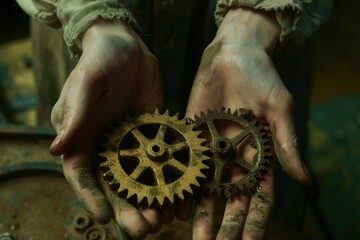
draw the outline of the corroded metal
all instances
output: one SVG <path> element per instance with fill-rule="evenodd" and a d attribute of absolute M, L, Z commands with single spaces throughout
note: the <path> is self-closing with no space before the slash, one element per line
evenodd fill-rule
<path fill-rule="evenodd" d="M 101 224 L 96 222 L 94 218 L 87 212 L 84 210 L 78 201 L 73 207 L 72 211 L 71 211 L 70 215 L 65 224 L 65 239 L 70 240 L 107 240 L 124 239 L 119 237 L 117 228 L 117 224 L 113 221 L 108 222 L 110 223 L 105 224 Z"/>
<path fill-rule="evenodd" d="M 199 116 L 195 116 L 195 129 L 207 130 L 210 134 L 208 142 L 210 150 L 210 158 L 213 168 L 213 178 L 203 187 L 211 193 L 216 192 L 219 197 L 222 192 L 228 197 L 232 196 L 240 191 L 253 192 L 258 184 L 258 180 L 262 177 L 262 172 L 266 170 L 266 166 L 270 163 L 271 155 L 269 140 L 261 123 L 250 110 L 240 109 L 233 112 L 229 109 L 228 110 L 222 109 L 223 110 L 208 111 L 208 114 L 203 113 Z M 222 176 L 225 168 L 230 164 L 235 164 L 248 173 L 245 176 L 233 182 L 230 181 L 222 182 Z M 234 136 L 230 138 L 223 136 L 216 126 L 215 122 L 219 122 L 225 124 L 234 123 L 239 125 L 239 132 Z M 246 142 L 256 150 L 251 162 L 244 159 L 240 156 L 238 146 Z"/>
<path fill-rule="evenodd" d="M 138 204 L 146 204 L 150 205 L 155 204 L 162 206 L 166 200 L 173 203 L 176 197 L 184 200 L 184 192 L 193 193 L 192 186 L 200 186 L 198 180 L 205 177 L 201 170 L 209 168 L 203 162 L 208 158 L 202 153 L 208 149 L 201 144 L 206 140 L 199 138 L 200 131 L 194 131 L 192 125 L 186 124 L 185 120 L 179 120 L 177 116 L 170 116 L 168 112 L 161 114 L 157 110 L 154 114 L 147 113 L 134 117 L 127 117 L 126 121 L 120 121 L 111 134 L 107 135 L 108 141 L 102 145 L 107 149 L 99 155 L 106 159 L 100 166 L 104 169 L 104 179 L 109 181 L 109 184 L 122 196 L 128 199 L 135 199 Z"/>

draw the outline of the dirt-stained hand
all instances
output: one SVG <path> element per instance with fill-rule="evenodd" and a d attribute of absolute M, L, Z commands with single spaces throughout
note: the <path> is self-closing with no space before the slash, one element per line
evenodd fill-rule
<path fill-rule="evenodd" d="M 109 21 L 98 19 L 93 25 L 86 30 L 81 38 L 83 53 L 77 65 L 73 70 L 64 85 L 60 96 L 52 111 L 51 120 L 53 125 L 57 132 L 57 136 L 50 147 L 50 152 L 54 155 L 62 155 L 64 175 L 74 190 L 83 205 L 99 222 L 104 223 L 114 217 L 118 224 L 128 231 L 132 238 L 142 238 L 150 232 L 155 232 L 159 230 L 163 221 L 161 212 L 155 209 L 136 209 L 106 190 L 104 194 L 101 189 L 101 184 L 93 174 L 94 158 L 97 138 L 112 121 L 125 111 L 141 111 L 146 110 L 153 111 L 156 107 L 161 109 L 163 101 L 162 85 L 158 61 L 149 51 L 136 33 L 128 26 L 119 20 Z"/>
<path fill-rule="evenodd" d="M 205 112 L 210 109 L 230 108 L 234 110 L 241 108 L 251 109 L 257 117 L 263 121 L 268 132 L 272 137 L 277 156 L 284 170 L 294 178 L 300 181 L 308 181 L 308 174 L 299 157 L 297 149 L 293 115 L 293 101 L 291 95 L 284 85 L 272 63 L 271 55 L 280 32 L 280 28 L 271 13 L 242 8 L 233 8 L 228 12 L 219 28 L 216 36 L 204 52 L 192 89 L 187 109 L 187 116 L 192 117 L 202 111 Z M 259 191 L 253 195 L 245 194 L 240 194 L 228 200 L 226 204 L 222 223 L 217 235 L 214 231 L 214 212 L 218 207 L 214 196 L 203 196 L 197 204 L 193 225 L 193 238 L 197 240 L 202 239 L 263 239 L 273 200 L 274 193 L 273 189 L 274 181 L 273 170 L 270 169 L 260 183 Z M 234 168 L 229 174 L 230 179 L 235 180 L 244 175 L 241 169 Z M 220 131 L 231 135 L 233 130 L 225 126 Z"/>

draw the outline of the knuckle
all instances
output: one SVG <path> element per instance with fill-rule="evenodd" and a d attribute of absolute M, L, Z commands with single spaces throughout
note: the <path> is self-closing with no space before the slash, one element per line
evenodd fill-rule
<path fill-rule="evenodd" d="M 265 222 L 254 218 L 250 218 L 252 219 L 249 219 L 244 228 L 244 235 L 251 236 L 251 239 L 262 239 L 265 233 L 266 229 L 267 226 Z"/>
<path fill-rule="evenodd" d="M 223 224 L 218 234 L 218 238 L 221 239 L 238 239 L 240 235 L 241 225 L 232 222 L 232 223 Z"/>

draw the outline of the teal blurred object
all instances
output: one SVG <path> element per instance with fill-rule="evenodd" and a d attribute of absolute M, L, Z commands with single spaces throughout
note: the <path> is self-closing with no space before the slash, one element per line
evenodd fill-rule
<path fill-rule="evenodd" d="M 360 95 L 346 96 L 333 99 L 328 102 L 313 108 L 310 115 L 309 136 L 309 164 L 318 181 L 320 191 L 318 199 L 319 205 L 334 239 L 360 239 L 360 137 Z"/>

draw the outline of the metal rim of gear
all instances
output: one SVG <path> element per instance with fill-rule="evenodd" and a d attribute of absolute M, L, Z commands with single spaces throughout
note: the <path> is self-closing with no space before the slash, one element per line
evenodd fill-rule
<path fill-rule="evenodd" d="M 211 137 L 211 141 L 209 144 L 211 155 L 210 159 L 214 164 L 215 169 L 213 181 L 205 184 L 204 189 L 208 190 L 211 195 L 215 190 L 218 197 L 223 193 L 228 198 L 239 192 L 254 192 L 259 180 L 262 176 L 262 172 L 266 171 L 266 167 L 270 162 L 272 157 L 270 143 L 269 139 L 261 123 L 254 115 L 251 110 L 241 108 L 233 112 L 229 109 L 222 108 L 221 110 L 210 111 L 209 109 L 207 114 L 201 112 L 200 116 L 194 116 L 195 130 L 204 124 L 206 124 L 209 130 Z M 243 129 L 240 133 L 230 139 L 220 135 L 214 123 L 214 120 L 229 120 L 241 125 Z M 221 177 L 224 167 L 229 163 L 234 163 L 247 170 L 247 174 L 238 180 L 233 182 L 221 182 Z M 249 144 L 258 151 L 254 155 L 252 164 L 237 156 L 236 147 L 244 140 L 251 135 Z"/>
<path fill-rule="evenodd" d="M 193 193 L 192 186 L 200 187 L 198 180 L 206 176 L 201 172 L 209 167 L 203 162 L 209 158 L 203 153 L 209 148 L 202 146 L 206 139 L 199 138 L 201 131 L 194 131 L 192 125 L 187 124 L 184 119 L 179 120 L 178 115 L 170 116 L 168 111 L 161 115 L 157 109 L 153 114 L 147 113 L 134 117 L 127 117 L 126 121 L 119 121 L 117 128 L 112 128 L 113 133 L 107 136 L 109 142 L 102 144 L 106 151 L 98 154 L 106 159 L 100 166 L 106 171 L 103 175 L 105 180 L 108 180 L 110 186 L 116 186 L 118 194 L 125 196 L 128 200 L 135 196 L 138 204 L 144 203 L 145 200 L 149 206 L 156 202 L 162 207 L 166 198 L 173 204 L 176 195 L 179 199 L 184 199 L 184 192 Z M 154 138 L 152 139 L 147 138 L 139 129 L 155 125 L 159 125 Z M 154 181 L 153 185 L 148 185 L 138 181 L 144 171 L 152 171 Z M 165 178 L 164 167 L 171 168 L 179 173 L 179 177 L 172 182 L 168 182 Z M 125 169 L 121 162 L 128 157 L 132 157 L 138 160 L 137 165 L 130 171 Z M 129 135 L 139 145 L 135 148 L 121 149 L 123 142 L 129 139 Z M 180 151 L 188 151 L 188 163 L 183 163 L 173 156 Z M 165 139 L 169 131 L 170 135 L 174 134 L 181 139 L 174 139 L 179 142 L 173 143 L 167 143 Z"/>

